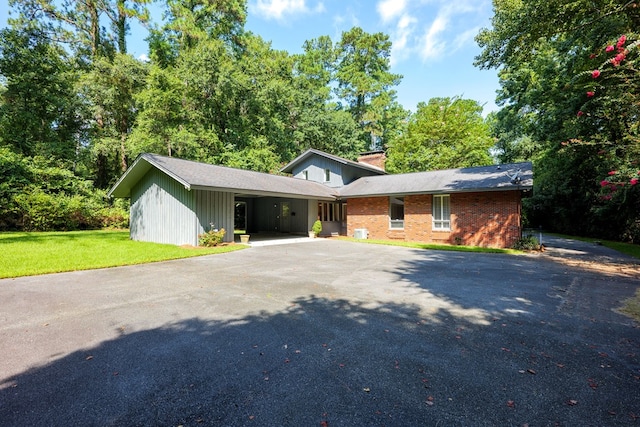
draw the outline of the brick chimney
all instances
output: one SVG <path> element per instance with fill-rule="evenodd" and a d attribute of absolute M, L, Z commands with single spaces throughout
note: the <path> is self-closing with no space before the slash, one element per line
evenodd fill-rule
<path fill-rule="evenodd" d="M 369 152 L 361 153 L 357 160 L 358 163 L 364 163 L 378 168 L 384 171 L 385 167 L 386 156 L 384 151 L 373 151 Z"/>

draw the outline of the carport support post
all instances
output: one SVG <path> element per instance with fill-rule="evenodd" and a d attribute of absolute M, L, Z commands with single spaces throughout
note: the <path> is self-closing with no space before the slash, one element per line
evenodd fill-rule
<path fill-rule="evenodd" d="M 539 245 L 542 245 L 542 227 L 540 224 L 539 229 Z"/>

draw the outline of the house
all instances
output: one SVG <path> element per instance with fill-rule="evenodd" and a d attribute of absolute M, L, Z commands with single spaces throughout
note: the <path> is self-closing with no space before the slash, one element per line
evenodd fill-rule
<path fill-rule="evenodd" d="M 532 163 L 526 163 L 393 175 L 387 174 L 384 169 L 384 152 L 365 153 L 356 162 L 313 149 L 306 151 L 280 170 L 293 176 L 266 174 L 151 154 L 141 154 L 107 194 L 112 197 L 131 198 L 130 234 L 132 239 L 163 243 L 196 245 L 198 235 L 212 228 L 225 228 L 225 241 L 232 241 L 234 228 L 246 229 L 248 233 L 267 232 L 306 234 L 317 217 L 323 222 L 323 234 L 351 235 L 366 232 L 372 238 L 502 247 L 511 246 L 521 236 L 521 198 L 533 189 Z"/>

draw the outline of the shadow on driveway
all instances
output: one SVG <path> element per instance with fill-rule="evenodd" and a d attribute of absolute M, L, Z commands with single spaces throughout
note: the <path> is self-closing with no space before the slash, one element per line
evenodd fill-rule
<path fill-rule="evenodd" d="M 208 302 L 224 297 L 248 304 L 278 305 L 217 321 L 186 313 L 177 321 L 136 331 L 117 329 L 117 336 L 0 380 L 0 417 L 3 425 L 47 425 L 288 426 L 527 425 L 637 425 L 640 414 L 640 332 L 629 320 L 613 312 L 602 318 L 593 316 L 592 307 L 575 306 L 573 313 L 563 309 L 569 288 L 584 279 L 606 284 L 606 276 L 581 272 L 538 257 L 433 252 L 340 242 L 323 242 L 255 249 L 217 256 L 121 270 L 139 272 L 140 281 L 152 281 L 144 274 L 193 271 L 194 280 L 183 278 L 179 294 L 193 304 L 204 295 L 197 284 L 214 271 L 222 278 L 225 263 L 235 270 L 253 260 L 236 283 L 227 278 Z M 322 256 L 336 267 L 330 271 L 298 269 L 303 258 Z M 637 279 L 629 279 L 623 286 L 638 286 Z M 251 300 L 259 295 L 267 295 L 262 303 Z M 109 276 L 120 272 L 103 270 Z M 197 274 L 196 266 L 206 267 Z"/>

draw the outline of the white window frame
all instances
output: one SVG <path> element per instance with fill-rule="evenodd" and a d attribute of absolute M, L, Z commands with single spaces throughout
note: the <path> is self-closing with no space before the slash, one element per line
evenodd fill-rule
<path fill-rule="evenodd" d="M 389 199 L 389 229 L 394 230 L 404 230 L 404 197 L 400 196 L 390 196 Z M 394 199 L 402 201 L 402 218 L 393 218 L 393 211 L 392 206 L 394 205 L 393 201 Z"/>
<path fill-rule="evenodd" d="M 308 170 L 305 170 L 301 173 L 303 173 L 303 177 L 306 181 L 307 180 L 309 179 L 308 174 L 309 173 Z"/>
<path fill-rule="evenodd" d="M 330 182 L 331 180 L 331 170 L 327 168 L 328 169 L 324 169 L 324 178 L 325 182 Z"/>
<path fill-rule="evenodd" d="M 451 231 L 451 209 L 450 194 L 442 194 L 440 195 L 433 195 L 432 204 L 432 214 L 433 220 L 432 225 L 432 229 L 436 231 Z M 446 199 L 447 211 L 445 216 L 444 200 Z M 436 200 L 440 200 L 437 204 Z"/>

